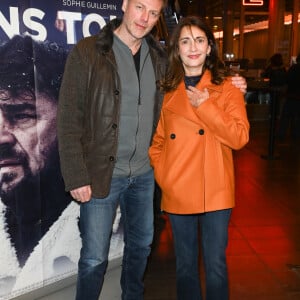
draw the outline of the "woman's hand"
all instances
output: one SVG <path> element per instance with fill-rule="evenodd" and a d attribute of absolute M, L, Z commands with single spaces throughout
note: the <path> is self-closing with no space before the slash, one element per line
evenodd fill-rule
<path fill-rule="evenodd" d="M 187 90 L 186 89 L 187 95 L 192 106 L 196 108 L 204 102 L 209 98 L 209 93 L 207 89 L 206 88 L 202 91 L 201 91 L 194 87 L 190 86 L 189 86 Z"/>

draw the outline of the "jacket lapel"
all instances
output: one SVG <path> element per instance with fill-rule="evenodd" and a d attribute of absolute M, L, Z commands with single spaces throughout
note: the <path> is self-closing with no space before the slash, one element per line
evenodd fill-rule
<path fill-rule="evenodd" d="M 176 90 L 166 94 L 164 104 L 164 109 L 191 121 L 199 124 L 201 121 L 196 113 L 196 109 L 191 105 L 187 96 L 184 81 L 182 81 Z M 196 87 L 202 91 L 205 87 L 209 90 L 210 98 L 217 98 L 222 90 L 222 85 L 218 86 L 211 83 L 211 79 L 210 72 L 206 71 L 200 81 Z"/>

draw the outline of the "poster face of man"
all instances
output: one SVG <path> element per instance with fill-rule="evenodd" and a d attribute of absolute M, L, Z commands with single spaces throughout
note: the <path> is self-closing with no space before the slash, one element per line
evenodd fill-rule
<path fill-rule="evenodd" d="M 7 261 L 9 266 L 15 260 L 16 267 L 11 269 L 16 281 L 20 274 L 20 268 L 28 268 L 35 265 L 43 253 L 35 252 L 38 247 L 49 240 L 48 233 L 61 216 L 72 200 L 69 194 L 64 191 L 64 183 L 60 172 L 56 133 L 56 114 L 59 88 L 67 55 L 67 51 L 55 43 L 34 41 L 31 37 L 18 35 L 4 43 L 0 47 L 0 199 L 1 227 L 5 228 L 4 232 L 0 231 L 0 243 L 4 244 L 12 252 L 6 258 L 3 254 L 3 264 Z M 71 255 L 65 255 L 60 251 L 49 262 L 49 272 L 46 277 L 54 274 L 54 261 L 57 257 L 66 256 L 69 260 Z M 78 213 L 74 213 L 74 234 L 77 235 Z M 6 278 L 5 267 L 1 265 L 0 257 L 0 278 Z M 56 239 L 61 232 L 56 230 L 50 240 Z M 43 274 L 38 274 L 35 280 L 40 282 L 44 279 Z M 73 266 L 76 265 L 77 254 L 71 259 Z M 77 248 L 80 247 L 80 239 L 77 239 Z M 20 282 L 24 281 L 21 276 Z"/>
<path fill-rule="evenodd" d="M 56 105 L 53 105 L 53 99 L 49 99 L 48 95 L 40 93 L 36 95 L 36 99 L 30 94 L 19 95 L 16 99 L 9 92 L 5 91 L 0 94 L 0 131 L 0 147 L 1 151 L 0 164 L 0 192 L 4 199 L 6 194 L 12 193 L 15 187 L 23 181 L 26 177 L 38 174 L 46 165 L 51 151 L 54 151 L 56 143 Z"/>
<path fill-rule="evenodd" d="M 60 0 L 46 1 L 35 0 L 29 1 L 1 0 L 0 5 L 0 253 L 0 298 L 9 299 L 69 276 L 76 274 L 81 244 L 78 226 L 79 220 L 79 206 L 66 191 L 60 169 L 56 131 L 56 115 L 59 90 L 68 53 L 76 41 L 93 33 L 94 28 L 100 29 L 108 20 L 121 15 L 121 0 L 105 2 L 99 1 L 96 7 L 88 7 L 88 1 L 64 1 Z M 118 212 L 114 226 L 110 251 L 110 259 L 122 256 L 123 247 L 123 232 L 119 225 L 120 215 Z M 56 19 L 61 14 L 61 20 Z"/>

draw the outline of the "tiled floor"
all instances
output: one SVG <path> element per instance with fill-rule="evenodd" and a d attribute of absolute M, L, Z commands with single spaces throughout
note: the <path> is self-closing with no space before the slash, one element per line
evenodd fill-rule
<path fill-rule="evenodd" d="M 243 149 L 235 153 L 236 171 L 236 207 L 234 208 L 229 230 L 228 262 L 230 285 L 230 300 L 300 300 L 300 141 L 296 142 L 291 140 L 281 144 L 276 143 L 270 159 L 263 159 L 261 155 L 268 155 L 268 123 L 253 122 L 251 126 L 251 138 L 249 144 Z M 156 219 L 155 241 L 145 277 L 145 300 L 175 300 L 175 262 L 173 249 L 171 228 L 167 218 L 164 216 Z M 106 278 L 106 282 L 110 282 L 105 288 L 100 299 L 107 300 L 120 299 L 119 285 L 120 267 L 107 275 L 111 278 Z M 48 296 L 34 299 L 45 300 L 74 300 L 75 288 L 74 284 Z M 19 300 L 34 300 L 28 298 L 20 297 Z M 201 282 L 203 285 L 203 272 L 201 268 Z"/>
<path fill-rule="evenodd" d="M 260 155 L 269 155 L 268 132 L 266 123 L 255 122 L 252 125 L 250 142 L 245 148 L 235 153 L 236 171 L 236 207 L 234 208 L 229 230 L 228 262 L 230 286 L 230 300 L 300 300 L 300 142 L 289 140 L 283 144 L 275 143 L 271 157 L 264 159 Z M 171 228 L 166 215 L 157 220 L 155 241 L 147 272 L 145 278 L 146 293 L 145 300 L 175 300 L 175 267 Z M 203 284 L 203 272 L 201 272 L 201 284 Z"/>

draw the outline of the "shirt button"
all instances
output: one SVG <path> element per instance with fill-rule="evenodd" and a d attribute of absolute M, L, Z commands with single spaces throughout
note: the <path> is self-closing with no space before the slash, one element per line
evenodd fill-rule
<path fill-rule="evenodd" d="M 200 129 L 198 133 L 200 134 L 198 135 L 204 135 L 204 129 Z"/>
<path fill-rule="evenodd" d="M 110 156 L 109 159 L 110 161 L 114 161 L 115 160 L 114 156 Z"/>
<path fill-rule="evenodd" d="M 170 136 L 171 139 L 175 139 L 176 137 L 176 136 L 173 132 Z"/>

